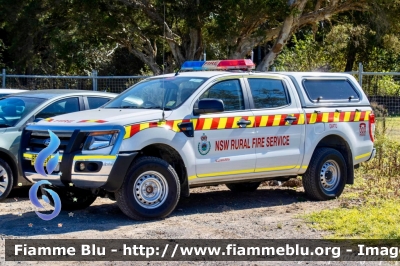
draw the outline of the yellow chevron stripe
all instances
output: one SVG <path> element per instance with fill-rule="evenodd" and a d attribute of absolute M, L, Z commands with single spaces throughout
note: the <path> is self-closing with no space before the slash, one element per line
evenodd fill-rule
<path fill-rule="evenodd" d="M 317 115 L 317 113 L 312 113 L 311 116 L 310 120 L 310 124 L 312 124 L 316 123 Z"/>
<path fill-rule="evenodd" d="M 140 131 L 145 129 L 149 128 L 149 123 L 144 123 L 140 124 Z"/>
<path fill-rule="evenodd" d="M 233 120 L 232 128 L 239 128 L 239 125 L 238 127 L 237 122 L 242 118 L 240 117 L 234 117 L 234 122 Z"/>
<path fill-rule="evenodd" d="M 254 127 L 255 121 L 255 116 L 249 116 L 248 119 L 250 122 L 251 120 L 251 124 L 247 126 L 250 127 Z"/>
<path fill-rule="evenodd" d="M 300 114 L 298 124 L 304 124 L 305 122 L 305 115 L 304 114 Z"/>
<path fill-rule="evenodd" d="M 357 122 L 360 120 L 361 112 L 356 112 L 355 115 L 354 121 Z"/>
<path fill-rule="evenodd" d="M 182 122 L 182 120 L 175 120 L 173 126 L 172 130 L 176 132 L 179 132 L 180 130 L 178 126 L 178 124 Z"/>
<path fill-rule="evenodd" d="M 262 116 L 261 119 L 259 127 L 260 126 L 261 127 L 265 127 L 267 125 L 268 117 L 269 116 Z"/>
<path fill-rule="evenodd" d="M 275 115 L 274 117 L 273 126 L 279 126 L 281 118 L 281 115 Z"/>
<path fill-rule="evenodd" d="M 131 130 L 131 126 L 126 126 L 125 128 L 125 132 L 124 139 L 131 137 L 130 136 Z"/>
<path fill-rule="evenodd" d="M 218 129 L 225 129 L 228 117 L 227 119 L 227 117 L 224 117 L 220 118 L 218 126 Z"/>
<path fill-rule="evenodd" d="M 322 122 L 327 123 L 329 119 L 329 113 L 323 113 L 322 118 Z"/>
<path fill-rule="evenodd" d="M 371 111 L 366 111 L 365 118 L 364 116 L 364 121 L 369 121 L 369 116 L 371 113 Z"/>
<path fill-rule="evenodd" d="M 345 122 L 349 122 L 350 118 L 351 112 L 345 112 L 344 121 Z"/>
<path fill-rule="evenodd" d="M 212 119 L 214 118 L 206 118 L 204 122 L 203 127 L 202 129 L 204 130 L 208 130 L 210 129 L 212 124 Z"/>
<path fill-rule="evenodd" d="M 334 120 L 332 121 L 336 122 L 340 122 L 340 112 L 335 112 L 334 115 Z"/>

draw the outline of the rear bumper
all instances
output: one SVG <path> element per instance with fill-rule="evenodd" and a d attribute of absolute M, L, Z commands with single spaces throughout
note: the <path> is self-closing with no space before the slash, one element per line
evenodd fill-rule
<path fill-rule="evenodd" d="M 376 150 L 374 147 L 373 149 L 370 156 L 366 161 L 369 161 L 373 159 L 376 155 Z"/>

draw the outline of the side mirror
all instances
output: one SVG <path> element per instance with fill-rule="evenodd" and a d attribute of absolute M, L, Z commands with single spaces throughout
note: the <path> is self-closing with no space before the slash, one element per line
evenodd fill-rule
<path fill-rule="evenodd" d="M 224 104 L 222 100 L 220 99 L 206 98 L 204 99 L 199 100 L 198 105 L 198 107 L 193 110 L 194 115 L 198 115 L 208 113 L 224 112 Z"/>

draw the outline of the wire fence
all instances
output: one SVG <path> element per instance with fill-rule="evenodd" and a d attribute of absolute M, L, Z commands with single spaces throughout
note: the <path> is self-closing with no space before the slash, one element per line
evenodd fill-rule
<path fill-rule="evenodd" d="M 75 89 L 86 90 L 105 91 L 109 92 L 120 93 L 148 76 L 98 76 L 96 70 L 93 70 L 90 76 L 56 76 L 34 75 L 21 75 L 7 74 L 4 68 L 1 74 L 1 82 L 2 88 L 13 88 L 33 90 L 44 89 Z M 400 116 L 400 72 L 363 72 L 363 64 L 359 63 L 358 71 L 347 72 L 357 77 L 359 82 L 369 99 L 374 108 L 375 112 L 378 117 L 383 116 Z"/>
<path fill-rule="evenodd" d="M 3 68 L 1 82 L 2 88 L 12 88 L 33 90 L 48 89 L 74 89 L 85 90 L 104 91 L 116 93 L 120 93 L 140 81 L 146 78 L 148 76 L 97 76 L 97 71 L 93 71 L 91 76 L 62 76 L 28 75 L 21 75 L 7 74 L 5 69 Z"/>

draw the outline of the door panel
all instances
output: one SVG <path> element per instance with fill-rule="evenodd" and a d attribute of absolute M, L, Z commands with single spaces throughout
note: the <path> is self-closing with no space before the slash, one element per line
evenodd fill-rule
<path fill-rule="evenodd" d="M 304 149 L 304 140 L 305 122 L 304 115 L 293 99 L 295 99 L 293 93 L 287 87 L 285 81 L 280 79 L 264 78 L 249 78 L 248 81 L 254 106 L 253 112 L 255 116 L 257 133 L 256 148 L 256 161 L 255 172 L 260 172 L 283 171 L 287 174 L 295 173 L 299 170 Z"/>
<path fill-rule="evenodd" d="M 248 108 L 247 95 L 243 92 L 241 79 L 230 79 L 221 81 L 211 86 L 200 98 L 211 98 L 220 99 L 224 101 L 225 112 L 209 114 L 204 114 L 194 118 L 194 124 L 195 130 L 193 143 L 196 156 L 196 170 L 197 176 L 202 178 L 209 177 L 230 175 L 254 172 L 255 162 L 255 149 L 252 145 L 251 141 L 255 134 L 253 113 Z"/>

